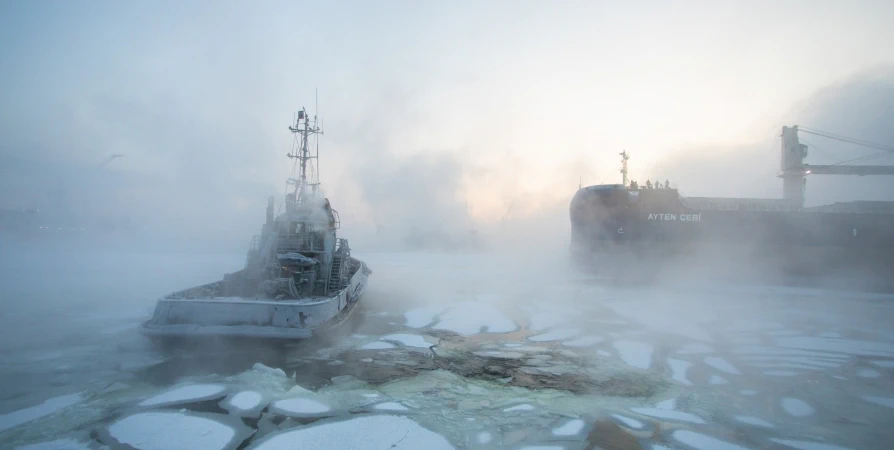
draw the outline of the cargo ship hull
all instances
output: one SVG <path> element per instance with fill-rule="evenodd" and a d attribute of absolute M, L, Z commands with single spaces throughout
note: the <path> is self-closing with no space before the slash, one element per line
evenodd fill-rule
<path fill-rule="evenodd" d="M 875 289 L 894 288 L 894 204 L 887 202 L 854 202 L 807 208 L 779 200 L 749 199 L 684 198 L 674 189 L 635 189 L 619 185 L 603 185 L 581 188 L 571 201 L 572 254 L 575 260 L 619 276 L 646 278 L 653 277 L 674 277 L 678 273 L 732 276 L 751 275 L 773 280 L 811 277 L 815 280 L 850 279 Z"/>

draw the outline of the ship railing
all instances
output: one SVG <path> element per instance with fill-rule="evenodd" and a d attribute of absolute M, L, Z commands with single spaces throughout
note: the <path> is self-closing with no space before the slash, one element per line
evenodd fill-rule
<path fill-rule="evenodd" d="M 296 252 L 306 252 L 311 251 L 316 252 L 320 252 L 324 251 L 324 246 L 323 241 L 312 234 L 308 234 L 302 235 L 279 233 L 278 239 L 279 243 L 276 248 L 277 253 Z"/>

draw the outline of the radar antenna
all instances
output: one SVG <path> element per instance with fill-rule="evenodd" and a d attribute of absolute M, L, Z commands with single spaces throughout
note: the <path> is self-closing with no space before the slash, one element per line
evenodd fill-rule
<path fill-rule="evenodd" d="M 297 178 L 290 178 L 287 184 L 294 184 L 294 190 L 291 195 L 287 195 L 287 208 L 296 207 L 306 204 L 316 195 L 319 184 L 318 173 L 318 145 L 314 155 L 311 155 L 308 143 L 309 136 L 323 134 L 322 130 L 318 125 L 318 118 L 315 114 L 312 120 L 304 107 L 298 111 L 294 125 L 288 128 L 295 136 L 293 148 L 286 156 L 295 160 L 298 171 Z"/>
<path fill-rule="evenodd" d="M 627 162 L 630 158 L 625 150 L 618 154 L 621 156 L 622 167 L 620 171 L 622 175 L 622 180 L 623 186 L 628 187 L 628 169 Z"/>

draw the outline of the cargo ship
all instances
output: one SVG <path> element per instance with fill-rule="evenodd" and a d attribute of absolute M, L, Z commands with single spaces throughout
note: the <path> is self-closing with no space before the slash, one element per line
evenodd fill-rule
<path fill-rule="evenodd" d="M 865 287 L 874 290 L 894 290 L 894 201 L 853 201 L 806 207 L 804 203 L 807 176 L 820 175 L 894 175 L 894 166 L 856 165 L 812 165 L 805 163 L 808 147 L 800 141 L 798 132 L 807 132 L 893 152 L 894 148 L 796 126 L 782 129 L 781 169 L 778 175 L 783 180 L 783 199 L 685 197 L 675 188 L 659 182 L 642 185 L 628 179 L 626 150 L 620 154 L 622 183 L 581 187 L 570 203 L 571 237 L 571 255 L 575 262 L 614 278 L 658 281 L 684 279 L 689 275 L 706 275 L 712 279 L 752 275 L 775 281 L 806 281 L 814 285 L 822 284 Z"/>

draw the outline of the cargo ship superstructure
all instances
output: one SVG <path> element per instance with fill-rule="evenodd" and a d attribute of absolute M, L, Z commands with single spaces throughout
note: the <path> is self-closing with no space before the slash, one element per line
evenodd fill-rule
<path fill-rule="evenodd" d="M 784 127 L 782 133 L 780 178 L 783 182 L 783 199 L 684 197 L 666 182 L 640 184 L 627 180 L 627 152 L 621 153 L 622 183 L 581 187 L 571 201 L 571 251 L 574 259 L 613 274 L 648 274 L 685 266 L 696 270 L 730 268 L 735 271 L 748 270 L 782 276 L 822 276 L 845 273 L 871 278 L 888 287 L 894 278 L 894 201 L 854 201 L 807 207 L 804 203 L 807 176 L 824 174 L 845 175 L 894 175 L 894 166 L 806 165 L 807 147 L 798 138 L 799 127 Z M 894 148 L 873 144 L 882 151 L 894 152 Z M 850 142 L 870 144 L 863 141 L 840 137 Z"/>

